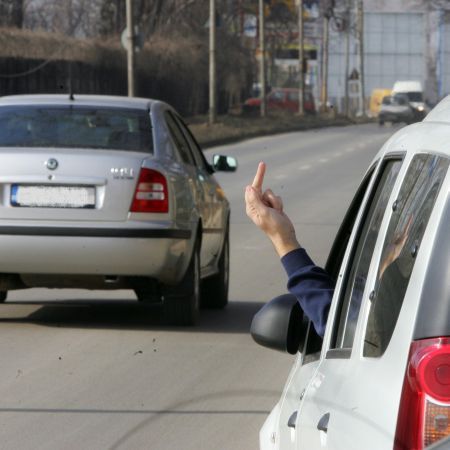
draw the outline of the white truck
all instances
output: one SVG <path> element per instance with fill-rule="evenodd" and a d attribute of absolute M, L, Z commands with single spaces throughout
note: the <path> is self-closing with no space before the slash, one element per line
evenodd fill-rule
<path fill-rule="evenodd" d="M 392 95 L 399 94 L 406 94 L 412 107 L 413 107 L 418 118 L 422 119 L 429 112 L 427 106 L 424 101 L 424 95 L 422 85 L 420 81 L 412 80 L 406 81 L 396 81 L 393 86 Z"/>

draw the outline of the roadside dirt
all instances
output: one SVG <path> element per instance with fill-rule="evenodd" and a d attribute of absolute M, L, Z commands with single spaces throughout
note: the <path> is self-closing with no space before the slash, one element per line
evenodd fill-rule
<path fill-rule="evenodd" d="M 235 115 L 219 116 L 216 123 L 209 125 L 208 118 L 204 116 L 186 119 L 189 127 L 196 138 L 203 148 L 234 142 L 248 138 L 259 136 L 331 126 L 344 126 L 352 124 L 369 122 L 373 119 L 364 118 L 350 119 L 344 116 L 334 115 L 329 114 L 325 115 L 306 115 L 302 117 L 284 114 L 272 115 L 264 118 L 258 117 L 247 117 L 239 115 Z"/>

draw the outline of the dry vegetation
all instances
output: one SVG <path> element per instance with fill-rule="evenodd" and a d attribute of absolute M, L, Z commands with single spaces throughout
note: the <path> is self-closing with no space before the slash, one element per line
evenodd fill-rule
<path fill-rule="evenodd" d="M 248 138 L 286 132 L 300 131 L 310 129 L 331 126 L 346 126 L 357 122 L 360 123 L 371 121 L 365 117 L 364 119 L 352 120 L 342 116 L 327 115 L 305 116 L 301 117 L 288 114 L 272 114 L 265 118 L 255 117 L 244 117 L 237 115 L 221 116 L 216 124 L 208 125 L 206 117 L 197 117 L 189 120 L 189 126 L 196 138 L 204 148 L 217 145 L 234 142 Z"/>
<path fill-rule="evenodd" d="M 0 28 L 0 57 L 5 57 L 50 60 L 70 60 L 87 62 L 93 64 L 98 64 L 106 61 L 112 64 L 119 64 L 117 56 L 125 52 L 121 50 L 119 44 L 114 44 L 110 41 L 90 40 L 75 39 L 59 33 L 50 33 L 42 31 L 34 31 L 11 28 Z"/>

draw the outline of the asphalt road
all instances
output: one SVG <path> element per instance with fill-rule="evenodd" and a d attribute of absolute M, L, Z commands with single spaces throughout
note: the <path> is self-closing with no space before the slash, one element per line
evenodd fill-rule
<path fill-rule="evenodd" d="M 239 161 L 238 173 L 217 175 L 232 204 L 231 233 L 231 283 L 229 307 L 223 311 L 203 311 L 198 328 L 167 328 L 159 324 L 157 310 L 137 304 L 133 293 L 127 291 L 109 292 L 62 291 L 39 289 L 11 292 L 8 302 L 0 307 L 0 450 L 134 449 L 169 450 L 256 450 L 258 446 L 258 431 L 272 407 L 278 400 L 293 360 L 291 356 L 264 349 L 256 345 L 248 334 L 252 317 L 265 301 L 285 291 L 286 279 L 269 241 L 245 217 L 243 201 L 244 186 L 252 180 L 258 162 L 263 159 L 267 164 L 266 185 L 283 196 L 286 211 L 295 222 L 300 241 L 318 263 L 324 263 L 334 235 L 356 188 L 373 156 L 395 129 L 368 125 L 333 128 L 254 139 L 238 144 L 208 150 L 207 154 L 224 153 L 236 156 Z"/>

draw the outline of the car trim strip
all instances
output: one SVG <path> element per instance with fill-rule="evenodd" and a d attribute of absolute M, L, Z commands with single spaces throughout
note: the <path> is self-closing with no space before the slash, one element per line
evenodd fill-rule
<path fill-rule="evenodd" d="M 56 227 L 42 227 L 4 226 L 0 228 L 0 235 L 40 236 L 63 236 L 78 237 L 133 238 L 161 238 L 184 239 L 190 239 L 192 234 L 191 230 L 175 229 L 127 229 L 105 228 L 90 228 Z"/>

